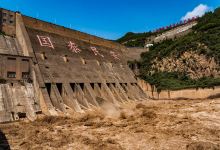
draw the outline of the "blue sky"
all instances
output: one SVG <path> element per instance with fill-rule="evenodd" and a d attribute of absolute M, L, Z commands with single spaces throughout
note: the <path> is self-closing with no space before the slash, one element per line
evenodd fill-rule
<path fill-rule="evenodd" d="M 152 30 L 156 28 L 168 25 L 177 22 L 189 12 L 201 4 L 208 7 L 208 9 L 213 9 L 220 6 L 220 0 L 61 0 L 0 0 L 0 7 L 16 11 L 18 10 L 23 14 L 37 18 L 64 26 L 68 27 L 105 38 L 110 39 L 116 39 L 122 36 L 127 32 L 142 32 Z"/>

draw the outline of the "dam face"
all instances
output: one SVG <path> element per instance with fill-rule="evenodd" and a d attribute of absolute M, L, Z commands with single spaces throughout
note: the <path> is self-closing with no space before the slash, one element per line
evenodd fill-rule
<path fill-rule="evenodd" d="M 53 24 L 25 16 L 17 12 L 13 12 L 2 9 L 0 11 L 1 28 L 0 43 L 0 62 L 1 66 L 0 71 L 0 122 L 4 122 L 17 120 L 21 118 L 27 118 L 30 120 L 35 120 L 38 114 L 53 115 L 67 114 L 70 112 L 80 112 L 100 106 L 105 101 L 110 102 L 116 105 L 129 101 L 143 100 L 147 98 L 143 91 L 138 85 L 134 74 L 128 66 L 125 58 L 126 48 L 119 44 L 81 32 L 69 29 Z"/>

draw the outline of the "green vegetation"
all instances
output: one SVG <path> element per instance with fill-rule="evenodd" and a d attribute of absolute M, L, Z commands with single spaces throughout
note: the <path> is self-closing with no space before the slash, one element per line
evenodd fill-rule
<path fill-rule="evenodd" d="M 152 36 L 155 36 L 159 34 L 163 34 L 162 33 L 177 27 L 182 25 L 183 24 L 179 24 L 174 27 L 170 27 L 166 29 L 161 30 L 156 32 L 150 32 L 152 31 L 141 33 L 137 33 L 129 32 L 127 33 L 122 37 L 115 41 L 122 44 L 128 47 L 144 47 L 145 45 L 145 43 L 146 39 Z"/>
<path fill-rule="evenodd" d="M 1 31 L 0 30 L 0 35 L 5 35 L 5 33 Z"/>
<path fill-rule="evenodd" d="M 174 90 L 195 87 L 210 87 L 220 85 L 220 78 L 214 79 L 216 78 L 204 78 L 196 80 L 191 79 L 185 74 L 177 72 L 169 72 L 171 73 L 163 72 L 157 72 L 153 74 L 149 72 L 151 68 L 152 64 L 152 60 L 156 58 L 162 59 L 169 56 L 174 56 L 178 58 L 183 52 L 188 51 L 196 51 L 197 53 L 206 55 L 208 57 L 214 57 L 216 62 L 220 65 L 220 7 L 213 12 L 208 13 L 198 20 L 198 24 L 193 27 L 193 31 L 187 35 L 181 38 L 174 40 L 167 40 L 160 43 L 156 44 L 152 47 L 151 47 L 149 52 L 144 53 L 141 55 L 142 59 L 140 62 L 141 67 L 140 72 L 140 77 L 150 83 L 156 86 L 159 90 L 166 89 L 170 89 Z"/>
<path fill-rule="evenodd" d="M 220 85 L 220 78 L 202 78 L 198 80 L 195 80 L 191 79 L 185 75 L 182 75 L 177 72 L 159 72 L 157 73 L 156 73 L 151 76 L 146 75 L 142 77 L 144 80 L 148 81 L 151 85 L 155 85 L 159 91 L 162 90 L 168 90 L 166 89 L 173 90 L 177 90 L 191 88 L 203 88 L 216 86 Z"/>
<path fill-rule="evenodd" d="M 150 32 L 140 33 L 136 33 L 128 32 L 126 35 L 116 41 L 118 42 L 125 45 L 125 46 L 130 47 L 144 47 L 145 41 L 147 36 L 148 37 L 149 37 L 153 35 L 154 34 Z"/>

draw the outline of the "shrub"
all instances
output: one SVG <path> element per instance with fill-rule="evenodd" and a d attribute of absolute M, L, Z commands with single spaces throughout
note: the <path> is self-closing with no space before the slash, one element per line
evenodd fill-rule
<path fill-rule="evenodd" d="M 166 40 L 160 43 L 156 44 L 152 47 L 150 47 L 150 51 L 141 54 L 140 67 L 141 65 L 140 72 L 140 77 L 145 80 L 154 85 L 160 90 L 165 89 L 170 89 L 174 90 L 187 88 L 210 87 L 220 85 L 220 78 L 202 78 L 198 80 L 194 80 L 187 77 L 187 75 L 183 73 L 173 72 L 169 73 L 165 72 L 159 72 L 152 74 L 150 72 L 152 64 L 152 60 L 156 59 L 161 60 L 166 57 L 174 57 L 178 58 L 183 52 L 188 51 L 194 51 L 197 53 L 206 55 L 208 57 L 213 57 L 220 66 L 220 7 L 213 12 L 210 12 L 206 14 L 198 20 L 198 24 L 193 27 L 193 31 L 187 35 L 178 39 L 172 40 Z"/>

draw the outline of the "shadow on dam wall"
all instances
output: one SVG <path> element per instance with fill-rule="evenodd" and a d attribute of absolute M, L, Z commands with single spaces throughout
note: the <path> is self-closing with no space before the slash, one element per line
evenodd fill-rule
<path fill-rule="evenodd" d="M 10 147 L 7 139 L 4 133 L 0 130 L 0 150 L 10 150 Z"/>

